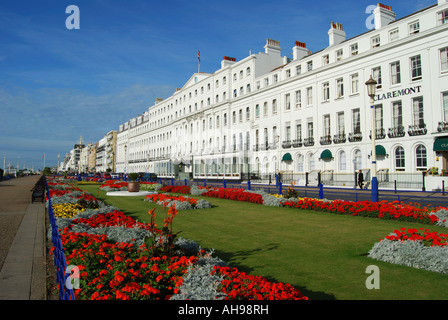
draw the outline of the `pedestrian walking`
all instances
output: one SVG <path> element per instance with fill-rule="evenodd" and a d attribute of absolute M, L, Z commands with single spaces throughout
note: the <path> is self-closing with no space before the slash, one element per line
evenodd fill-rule
<path fill-rule="evenodd" d="M 363 174 L 361 170 L 359 170 L 358 175 L 358 187 L 359 185 L 360 189 L 363 189 L 363 185 L 364 179 Z"/>

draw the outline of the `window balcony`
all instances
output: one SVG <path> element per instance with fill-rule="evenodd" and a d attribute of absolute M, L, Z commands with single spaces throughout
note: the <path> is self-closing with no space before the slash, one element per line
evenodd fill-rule
<path fill-rule="evenodd" d="M 305 147 L 312 146 L 314 146 L 314 138 L 312 137 L 308 137 L 310 138 L 305 138 L 304 141 L 304 143 L 303 143 Z"/>
<path fill-rule="evenodd" d="M 404 126 L 400 125 L 399 126 L 390 128 L 388 130 L 388 136 L 389 138 L 393 138 L 404 137 L 405 135 L 405 131 Z"/>
<path fill-rule="evenodd" d="M 338 144 L 345 143 L 346 141 L 346 137 L 345 133 L 342 133 L 334 135 L 333 139 L 333 143 Z"/>
<path fill-rule="evenodd" d="M 408 134 L 411 136 L 425 135 L 427 132 L 426 126 L 425 124 L 421 124 L 419 125 L 410 125 L 408 130 Z"/>
<path fill-rule="evenodd" d="M 378 140 L 384 139 L 386 137 L 385 130 L 384 128 L 380 128 L 375 130 L 375 139 Z M 369 136 L 371 140 L 372 137 L 372 132 L 371 130 Z"/>
<path fill-rule="evenodd" d="M 302 139 L 294 139 L 292 142 L 292 146 L 295 148 L 302 147 L 303 143 L 302 144 Z"/>
<path fill-rule="evenodd" d="M 362 133 L 360 132 L 358 133 L 349 133 L 349 134 L 348 138 L 349 142 L 357 142 L 362 141 Z"/>
<path fill-rule="evenodd" d="M 440 132 L 448 132 L 448 121 L 442 121 L 438 122 L 438 124 L 437 131 Z"/>
<path fill-rule="evenodd" d="M 282 144 L 282 148 L 291 148 L 292 145 L 290 140 L 285 140 L 287 141 L 283 141 Z"/>
<path fill-rule="evenodd" d="M 267 142 L 263 143 L 265 144 L 260 144 L 259 150 L 260 149 L 262 151 L 270 150 L 269 149 L 269 143 Z"/>
<path fill-rule="evenodd" d="M 320 138 L 320 144 L 323 145 L 330 145 L 332 142 L 331 135 L 326 135 L 321 137 Z"/>

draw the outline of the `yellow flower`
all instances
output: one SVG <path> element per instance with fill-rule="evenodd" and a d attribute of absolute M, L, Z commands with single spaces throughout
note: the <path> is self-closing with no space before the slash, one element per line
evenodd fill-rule
<path fill-rule="evenodd" d="M 52 205 L 53 211 L 56 218 L 71 218 L 78 214 L 79 213 L 86 210 L 83 207 L 78 204 L 68 203 L 65 203 L 61 204 L 56 204 Z"/>

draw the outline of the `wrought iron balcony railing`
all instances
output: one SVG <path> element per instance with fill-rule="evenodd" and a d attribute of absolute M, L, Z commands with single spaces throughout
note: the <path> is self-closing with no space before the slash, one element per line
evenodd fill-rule
<path fill-rule="evenodd" d="M 330 145 L 332 142 L 331 136 L 330 135 L 327 135 L 320 137 L 320 144 L 323 145 Z"/>
<path fill-rule="evenodd" d="M 292 142 L 292 146 L 295 148 L 302 147 L 303 143 L 302 144 L 302 139 L 294 139 Z"/>
<path fill-rule="evenodd" d="M 405 136 L 406 132 L 405 131 L 404 126 L 400 125 L 399 126 L 390 128 L 388 130 L 388 137 L 391 138 L 396 138 Z"/>
<path fill-rule="evenodd" d="M 303 144 L 306 147 L 310 146 L 314 146 L 314 137 L 308 137 L 310 138 L 305 138 Z"/>
<path fill-rule="evenodd" d="M 349 133 L 349 134 L 348 138 L 349 142 L 357 142 L 362 141 L 362 133 L 360 132 L 358 133 Z"/>
<path fill-rule="evenodd" d="M 410 125 L 408 130 L 408 134 L 411 136 L 425 135 L 427 133 L 426 124 L 423 124 L 419 125 Z"/>
<path fill-rule="evenodd" d="M 345 133 L 342 133 L 334 135 L 333 139 L 333 143 L 338 144 L 345 143 L 347 139 L 346 140 L 346 136 Z"/>
<path fill-rule="evenodd" d="M 379 128 L 375 130 L 375 139 L 377 140 L 384 139 L 386 137 L 385 130 L 384 128 Z M 369 136 L 371 140 L 372 137 L 372 132 L 371 130 Z"/>
<path fill-rule="evenodd" d="M 285 140 L 287 141 L 283 141 L 282 144 L 282 148 L 291 148 L 292 145 L 290 140 Z"/>

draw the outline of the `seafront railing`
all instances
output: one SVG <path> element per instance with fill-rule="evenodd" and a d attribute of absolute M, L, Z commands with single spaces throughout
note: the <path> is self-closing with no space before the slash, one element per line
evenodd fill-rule
<path fill-rule="evenodd" d="M 189 186 L 196 185 L 202 187 L 227 188 L 238 188 L 255 191 L 263 191 L 272 194 L 284 194 L 290 187 L 299 194 L 299 197 L 334 200 L 363 201 L 372 201 L 371 189 L 362 189 L 351 187 L 345 187 L 325 186 L 323 183 L 318 186 L 299 186 L 275 181 L 271 184 L 265 183 L 253 183 L 250 181 L 239 182 L 230 180 L 188 180 L 190 179 L 177 180 L 173 178 L 160 178 L 152 180 L 165 186 L 178 186 L 185 185 Z M 448 191 L 443 190 L 439 191 L 424 191 L 389 189 L 379 189 L 379 200 L 391 202 L 396 201 L 400 203 L 418 203 L 424 206 L 429 205 L 435 207 L 439 206 L 448 207 Z"/>
<path fill-rule="evenodd" d="M 59 289 L 59 300 L 75 300 L 74 292 L 71 285 L 71 281 L 70 274 L 67 273 L 67 265 L 65 256 L 65 252 L 63 248 L 62 243 L 53 209 L 48 184 L 45 178 L 45 182 L 48 199 L 48 212 L 51 229 L 52 242 L 54 249 L 54 262 L 56 269 L 56 278 Z"/>

